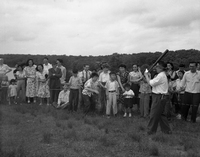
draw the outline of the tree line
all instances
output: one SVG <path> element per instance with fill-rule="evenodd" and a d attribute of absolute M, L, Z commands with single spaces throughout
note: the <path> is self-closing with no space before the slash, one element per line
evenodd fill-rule
<path fill-rule="evenodd" d="M 68 71 L 75 68 L 78 69 L 82 69 L 82 68 L 84 64 L 89 64 L 91 68 L 91 70 L 98 69 L 99 69 L 100 64 L 103 62 L 108 62 L 110 66 L 112 71 L 117 71 L 119 65 L 123 63 L 127 66 L 128 70 L 130 70 L 133 64 L 137 64 L 137 65 L 141 66 L 145 64 L 150 65 L 152 65 L 157 58 L 163 53 L 160 52 L 144 52 L 140 53 L 126 54 L 113 53 L 112 55 L 100 56 L 75 56 L 64 54 L 66 55 L 42 55 L 20 54 L 1 54 L 0 57 L 5 59 L 3 61 L 11 67 L 13 67 L 17 64 L 25 63 L 30 58 L 34 60 L 35 64 L 43 63 L 42 62 L 42 61 L 44 57 L 48 57 L 49 58 L 49 62 L 52 62 L 59 58 L 63 59 L 64 65 Z M 186 50 L 182 49 L 184 50 L 169 51 L 167 55 L 164 57 L 163 61 L 167 62 L 171 62 L 175 65 L 175 69 L 177 69 L 179 64 L 183 64 L 188 65 L 190 61 L 193 61 L 200 62 L 200 51 L 194 49 Z"/>

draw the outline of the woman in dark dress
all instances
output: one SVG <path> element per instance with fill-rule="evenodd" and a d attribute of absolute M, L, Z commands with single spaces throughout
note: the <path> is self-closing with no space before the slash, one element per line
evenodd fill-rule
<path fill-rule="evenodd" d="M 119 95 L 118 106 L 118 110 L 121 111 L 124 104 L 124 102 L 123 95 L 122 95 L 125 90 L 124 91 L 124 86 L 128 81 L 128 77 L 129 73 L 130 72 L 126 71 L 126 65 L 122 64 L 119 66 L 119 72 L 117 74 L 117 79 L 120 86 L 119 93 L 120 91 Z"/>
<path fill-rule="evenodd" d="M 134 99 L 133 100 L 133 104 L 137 104 L 137 109 L 139 112 L 139 96 L 138 98 L 139 94 L 139 87 L 140 89 L 139 83 L 143 77 L 142 74 L 139 69 L 137 65 L 135 63 L 133 66 L 133 71 L 129 73 L 129 77 L 128 77 L 130 85 L 131 83 L 131 88 L 133 91 L 135 95 Z"/>

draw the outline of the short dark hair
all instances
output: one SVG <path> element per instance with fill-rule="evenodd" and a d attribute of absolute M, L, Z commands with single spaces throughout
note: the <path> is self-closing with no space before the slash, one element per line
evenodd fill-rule
<path fill-rule="evenodd" d="M 60 61 L 58 62 L 63 63 L 63 60 L 61 59 L 57 59 L 57 61 Z"/>
<path fill-rule="evenodd" d="M 130 88 L 132 86 L 128 83 L 127 82 L 124 86 L 124 88 Z"/>
<path fill-rule="evenodd" d="M 26 63 L 27 66 L 29 66 L 29 61 L 33 61 L 32 62 L 34 66 L 34 62 L 33 59 L 28 59 Z"/>
<path fill-rule="evenodd" d="M 116 73 L 114 72 L 110 72 L 109 75 L 111 76 L 112 75 L 116 75 Z"/>
<path fill-rule="evenodd" d="M 99 77 L 98 73 L 94 72 L 91 74 L 91 78 L 95 77 Z"/>
<path fill-rule="evenodd" d="M 125 64 L 121 64 L 120 63 L 119 68 L 121 67 L 126 69 L 127 68 Z"/>
<path fill-rule="evenodd" d="M 185 72 L 182 70 L 177 71 L 181 73 L 184 75 Z"/>
<path fill-rule="evenodd" d="M 11 79 L 10 82 L 10 84 L 15 83 L 17 81 L 15 79 Z"/>
<path fill-rule="evenodd" d="M 23 64 L 19 64 L 17 67 L 17 68 L 21 67 L 23 70 Z"/>
<path fill-rule="evenodd" d="M 84 64 L 83 67 L 87 66 L 88 65 L 89 67 L 89 64 Z"/>
<path fill-rule="evenodd" d="M 185 68 L 185 64 L 179 64 L 179 67 L 181 67 Z"/>
<path fill-rule="evenodd" d="M 172 67 L 172 71 L 174 68 L 174 66 L 172 62 L 167 62 L 168 65 L 169 63 Z"/>
<path fill-rule="evenodd" d="M 164 71 L 166 67 L 166 63 L 162 61 L 158 62 L 158 64 L 164 68 Z"/>
<path fill-rule="evenodd" d="M 43 59 L 44 61 L 44 59 L 49 60 L 48 57 L 44 57 Z"/>
<path fill-rule="evenodd" d="M 197 62 L 193 61 L 190 61 L 189 64 L 195 64 L 195 66 L 197 66 Z"/>
<path fill-rule="evenodd" d="M 106 63 L 102 65 L 103 70 L 105 68 L 109 68 L 110 67 L 108 63 Z"/>
<path fill-rule="evenodd" d="M 73 74 L 78 74 L 78 70 L 77 69 L 73 69 L 72 73 L 73 71 Z"/>

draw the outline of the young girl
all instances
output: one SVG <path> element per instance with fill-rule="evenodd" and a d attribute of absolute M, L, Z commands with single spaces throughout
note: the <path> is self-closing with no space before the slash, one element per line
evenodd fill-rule
<path fill-rule="evenodd" d="M 9 100 L 8 98 L 9 104 L 9 106 L 12 102 L 16 104 L 17 91 L 17 87 L 15 79 L 11 79 L 10 84 L 8 88 L 8 96 Z"/>
<path fill-rule="evenodd" d="M 21 102 L 25 102 L 25 84 L 26 76 L 24 71 L 23 70 L 23 66 L 21 65 L 19 65 L 17 69 L 19 71 L 16 72 L 17 86 L 17 97 L 19 98 L 21 96 Z M 21 94 L 20 93 L 21 91 Z"/>
<path fill-rule="evenodd" d="M 48 77 L 47 73 L 44 69 L 43 71 L 43 66 L 44 65 L 40 64 L 37 66 L 37 70 L 39 71 L 36 72 L 37 88 L 37 95 L 40 99 L 40 105 L 44 104 L 43 103 L 43 99 L 46 98 L 47 100 L 47 105 L 49 105 L 50 92 L 48 82 L 47 76 Z"/>
<path fill-rule="evenodd" d="M 115 73 L 111 72 L 110 75 L 110 80 L 106 82 L 106 86 L 105 84 L 106 90 L 106 95 L 107 99 L 106 112 L 107 118 L 110 118 L 111 107 L 113 107 L 113 115 L 116 116 L 117 112 L 117 101 L 119 94 L 119 85 L 117 81 L 116 80 L 117 78 Z"/>
<path fill-rule="evenodd" d="M 133 98 L 135 94 L 134 93 L 130 88 L 131 87 L 130 84 L 126 83 L 128 84 L 125 84 L 124 89 L 125 87 L 125 92 L 123 94 L 124 98 L 124 102 L 125 112 L 123 117 L 127 117 L 127 113 L 129 113 L 129 117 L 132 117 L 131 110 L 133 106 Z"/>
<path fill-rule="evenodd" d="M 7 103 L 8 97 L 8 85 L 9 87 L 8 77 L 9 76 L 5 75 L 2 77 L 1 86 L 1 96 L 0 94 L 1 98 L 1 102 L 3 103 Z"/>

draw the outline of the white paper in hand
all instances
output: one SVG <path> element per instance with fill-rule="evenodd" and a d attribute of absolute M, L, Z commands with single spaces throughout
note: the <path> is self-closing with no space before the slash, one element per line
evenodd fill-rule
<path fill-rule="evenodd" d="M 148 69 L 147 70 L 146 68 L 145 73 L 148 73 Z"/>

